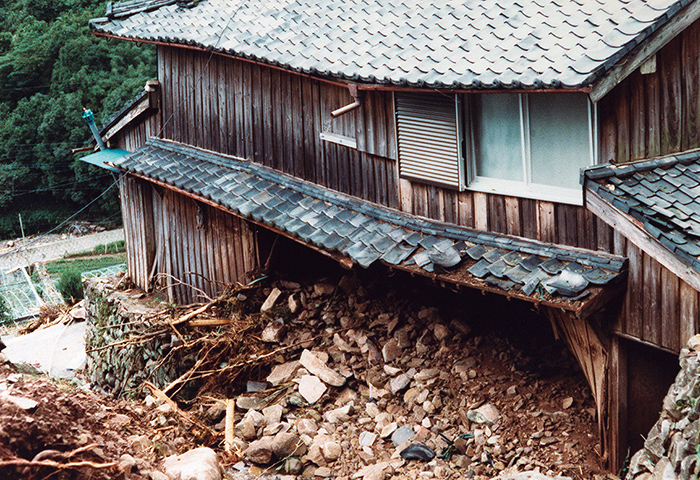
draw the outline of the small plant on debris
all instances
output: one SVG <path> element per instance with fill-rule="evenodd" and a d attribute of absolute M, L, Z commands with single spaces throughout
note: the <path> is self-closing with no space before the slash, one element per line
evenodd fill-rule
<path fill-rule="evenodd" d="M 64 271 L 61 275 L 57 284 L 57 288 L 63 297 L 65 301 L 73 303 L 83 299 L 83 289 L 81 275 L 80 271 L 76 269 L 70 269 Z"/>
<path fill-rule="evenodd" d="M 11 314 L 9 305 L 3 296 L 0 296 L 0 324 L 10 323 L 13 319 Z"/>

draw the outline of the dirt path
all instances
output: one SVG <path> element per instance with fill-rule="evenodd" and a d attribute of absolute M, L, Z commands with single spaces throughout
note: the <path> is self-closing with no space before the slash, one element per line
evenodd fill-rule
<path fill-rule="evenodd" d="M 59 259 L 67 254 L 90 250 L 99 245 L 113 242 L 124 239 L 123 229 L 116 229 L 80 236 L 69 236 L 65 237 L 57 235 L 29 239 L 25 242 L 19 242 L 17 246 L 10 248 L 0 248 L 0 270 L 4 271 L 13 269 L 19 266 Z"/>

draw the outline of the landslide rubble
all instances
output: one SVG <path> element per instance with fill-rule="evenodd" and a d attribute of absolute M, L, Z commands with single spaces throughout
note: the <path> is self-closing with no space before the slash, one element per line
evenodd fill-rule
<path fill-rule="evenodd" d="M 181 338 L 170 349 L 206 348 L 209 364 L 200 351 L 181 389 L 142 388 L 140 400 L 113 400 L 80 390 L 74 393 L 62 387 L 48 397 L 42 392 L 52 382 L 9 371 L 0 380 L 0 390 L 53 405 L 76 400 L 83 408 L 54 410 L 45 420 L 43 407 L 18 414 L 16 408 L 0 400 L 0 453 L 6 458 L 32 458 L 46 448 L 68 453 L 88 445 L 75 456 L 114 467 L 60 470 L 65 478 L 177 479 L 182 475 L 167 468 L 183 467 L 189 457 L 174 457 L 198 446 L 211 447 L 220 465 L 203 467 L 199 478 L 361 479 L 500 478 L 615 478 L 601 470 L 593 400 L 584 379 L 564 346 L 552 340 L 546 322 L 529 323 L 519 318 L 481 318 L 463 297 L 427 296 L 425 284 L 379 282 L 348 276 L 300 282 L 270 277 L 244 289 L 235 289 L 187 322 L 177 323 L 187 312 L 175 309 L 170 319 Z M 50 433 L 31 449 L 17 447 L 31 442 L 24 434 L 31 423 Z M 196 450 L 190 457 L 210 462 L 213 452 Z M 142 291 L 122 290 L 119 294 L 144 299 Z M 221 344 L 229 360 L 215 356 L 217 341 Z M 106 444 L 96 455 L 91 443 Z M 231 376 L 232 366 L 245 364 Z M 124 422 L 113 427 L 115 415 Z M 125 346 L 140 340 L 123 339 Z M 152 343 L 155 337 L 140 333 Z M 62 425 L 55 433 L 49 426 Z M 42 384 L 33 390 L 35 380 Z"/>

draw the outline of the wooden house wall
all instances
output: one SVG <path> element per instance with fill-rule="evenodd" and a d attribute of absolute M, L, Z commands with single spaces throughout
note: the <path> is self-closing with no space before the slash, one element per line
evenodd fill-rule
<path fill-rule="evenodd" d="M 698 331 L 700 308 L 700 293 L 618 233 L 614 233 L 614 253 L 628 257 L 628 271 L 627 290 L 623 302 L 622 311 L 614 325 L 613 331 L 621 336 L 676 353 L 685 345 L 688 339 Z"/>
<path fill-rule="evenodd" d="M 582 207 L 475 192 L 461 192 L 398 179 L 392 93 L 380 91 L 360 91 L 362 104 L 360 108 L 334 119 L 330 115 L 330 111 L 354 102 L 346 88 L 261 65 L 188 49 L 160 46 L 159 51 L 159 79 L 161 83 L 165 138 L 248 159 L 345 193 L 420 216 L 476 228 L 580 247 L 610 251 L 612 247 L 612 230 Z M 320 140 L 320 131 L 356 139 L 357 149 Z"/>
<path fill-rule="evenodd" d="M 154 137 L 159 136 L 160 124 L 160 112 L 156 110 L 149 115 L 143 114 L 139 120 L 129 124 L 120 130 L 116 135 L 109 139 L 109 148 L 118 148 L 132 152 L 142 146 L 149 137 Z"/>
<path fill-rule="evenodd" d="M 229 213 L 202 203 L 172 190 L 156 187 L 149 182 L 127 175 L 120 181 L 125 237 L 127 244 L 127 265 L 133 282 L 145 290 L 149 290 L 154 280 L 158 280 L 158 286 L 167 290 L 171 302 L 188 303 L 201 301 L 205 298 L 202 293 L 210 297 L 215 296 L 225 285 L 245 281 L 245 274 L 257 266 L 257 247 L 254 233 L 246 222 Z"/>
<path fill-rule="evenodd" d="M 163 93 L 164 137 L 203 148 L 248 159 L 348 194 L 391 207 L 398 207 L 396 180 L 393 119 L 389 93 L 373 93 L 367 104 L 371 106 L 373 114 L 351 112 L 335 119 L 330 116 L 331 111 L 353 102 L 346 88 L 316 81 L 306 77 L 217 55 L 177 48 L 159 47 L 159 77 Z M 360 150 L 321 140 L 320 132 L 335 133 L 354 139 L 358 129 L 371 129 L 371 135 L 362 135 Z"/>
<path fill-rule="evenodd" d="M 643 74 L 638 70 L 618 85 L 599 102 L 599 115 L 601 126 L 601 160 L 616 163 L 674 153 L 700 147 L 700 22 L 696 21 L 656 54 L 656 73 Z"/>

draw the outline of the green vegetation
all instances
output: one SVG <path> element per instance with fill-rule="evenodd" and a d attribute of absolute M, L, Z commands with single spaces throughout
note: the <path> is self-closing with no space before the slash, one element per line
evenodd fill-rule
<path fill-rule="evenodd" d="M 91 250 L 68 254 L 63 257 L 67 259 L 71 258 L 91 256 L 98 255 L 104 255 L 114 253 L 121 253 L 126 251 L 126 246 L 124 240 L 120 240 L 107 244 L 102 244 L 95 247 Z"/>
<path fill-rule="evenodd" d="M 86 257 L 70 259 L 63 259 L 46 263 L 46 269 L 49 275 L 53 278 L 61 278 L 64 273 L 75 270 L 80 273 L 126 263 L 126 255 L 122 253 L 114 255 L 102 255 L 94 257 Z"/>
<path fill-rule="evenodd" d="M 0 325 L 11 322 L 13 320 L 10 311 L 8 303 L 2 295 L 0 295 Z"/>
<path fill-rule="evenodd" d="M 71 268 L 63 271 L 56 285 L 57 290 L 60 292 L 66 302 L 74 303 L 82 299 L 84 295 L 82 285 L 81 272 L 75 268 Z"/>
<path fill-rule="evenodd" d="M 148 79 L 156 76 L 155 50 L 152 46 L 120 41 L 109 41 L 94 36 L 89 32 L 88 19 L 104 15 L 106 2 L 93 0 L 0 0 L 0 239 L 21 235 L 17 216 L 21 213 L 26 235 L 48 230 L 91 201 L 115 181 L 107 171 L 79 161 L 70 149 L 87 145 L 91 133 L 81 117 L 83 107 L 92 109 L 99 125 L 138 93 Z M 84 212 L 84 219 L 118 219 L 118 192 L 114 189 Z"/>

